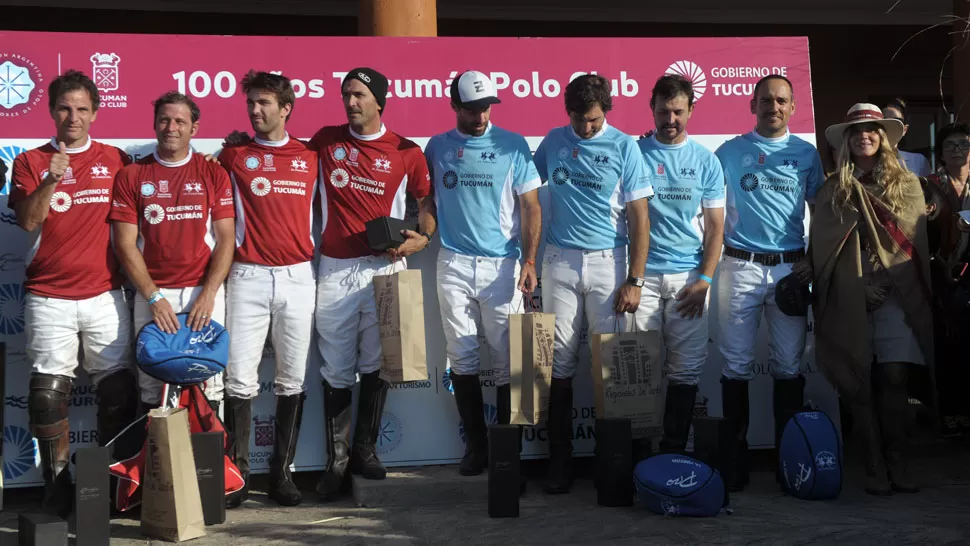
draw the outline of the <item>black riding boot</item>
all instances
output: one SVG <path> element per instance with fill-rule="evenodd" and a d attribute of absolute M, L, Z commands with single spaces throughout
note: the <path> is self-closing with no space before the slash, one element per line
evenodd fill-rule
<path fill-rule="evenodd" d="M 459 474 L 466 476 L 473 476 L 482 474 L 488 465 L 487 427 L 484 416 L 483 407 L 483 398 L 478 375 L 461 375 L 451 372 L 455 400 L 463 426 L 466 440 L 465 454 L 459 466 Z"/>
<path fill-rule="evenodd" d="M 250 485 L 250 466 L 249 453 L 252 423 L 252 400 L 227 396 L 225 400 L 226 406 L 225 425 L 231 441 L 229 456 L 238 469 L 244 482 L 242 489 L 231 494 L 226 497 L 226 507 L 231 509 L 239 506 L 247 499 Z"/>

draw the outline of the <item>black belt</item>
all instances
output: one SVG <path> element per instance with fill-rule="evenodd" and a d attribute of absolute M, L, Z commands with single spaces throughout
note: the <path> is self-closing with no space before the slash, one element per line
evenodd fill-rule
<path fill-rule="evenodd" d="M 751 252 L 724 245 L 724 254 L 730 257 L 743 260 L 756 262 L 768 266 L 774 266 L 783 263 L 794 263 L 800 261 L 805 257 L 805 253 L 804 249 L 772 254 Z"/>

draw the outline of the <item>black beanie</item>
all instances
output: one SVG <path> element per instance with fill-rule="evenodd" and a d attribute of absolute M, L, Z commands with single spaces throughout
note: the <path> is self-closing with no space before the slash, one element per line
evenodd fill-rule
<path fill-rule="evenodd" d="M 381 109 L 382 115 L 386 106 L 386 99 L 389 86 L 389 82 L 385 76 L 372 68 L 360 67 L 349 71 L 343 80 L 342 85 L 352 79 L 357 80 L 364 84 L 372 93 Z"/>

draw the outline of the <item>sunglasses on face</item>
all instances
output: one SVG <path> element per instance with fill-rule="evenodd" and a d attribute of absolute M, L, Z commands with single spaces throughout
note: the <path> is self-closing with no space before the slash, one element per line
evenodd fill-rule
<path fill-rule="evenodd" d="M 952 142 L 948 142 L 943 144 L 942 149 L 947 152 L 952 152 L 959 151 L 961 152 L 970 151 L 970 140 L 964 140 L 956 143 Z"/>

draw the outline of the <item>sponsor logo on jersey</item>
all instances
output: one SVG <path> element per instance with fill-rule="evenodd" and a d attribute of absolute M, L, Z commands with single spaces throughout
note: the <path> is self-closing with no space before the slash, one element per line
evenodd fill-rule
<path fill-rule="evenodd" d="M 203 187 L 201 183 L 192 179 L 191 181 L 185 184 L 183 188 L 183 193 L 186 195 L 203 195 Z"/>
<path fill-rule="evenodd" d="M 257 177 L 253 179 L 251 185 L 251 189 L 254 194 L 261 197 L 266 195 L 271 192 L 272 187 L 271 183 L 267 178 L 263 177 Z"/>
<path fill-rule="evenodd" d="M 798 166 L 798 160 L 793 158 L 784 158 L 782 167 L 797 170 Z"/>
<path fill-rule="evenodd" d="M 263 156 L 264 162 L 263 172 L 274 172 L 276 171 L 274 163 L 274 156 L 271 154 L 266 154 Z"/>
<path fill-rule="evenodd" d="M 442 182 L 446 189 L 452 189 L 456 187 L 458 183 L 458 176 L 455 171 L 450 170 L 443 174 Z"/>
<path fill-rule="evenodd" d="M 25 56 L 0 51 L 0 117 L 18 117 L 27 113 L 40 103 L 45 94 L 44 86 L 39 85 L 44 81 L 44 77 L 35 63 Z"/>
<path fill-rule="evenodd" d="M 572 150 L 572 155 L 573 159 L 578 159 L 579 153 L 579 149 L 580 148 L 576 147 Z"/>
<path fill-rule="evenodd" d="M 171 198 L 172 196 L 169 190 L 169 181 L 165 180 L 161 180 L 158 182 L 159 186 L 159 190 L 158 197 L 163 198 Z"/>
<path fill-rule="evenodd" d="M 658 175 L 665 175 L 665 166 L 663 163 L 659 163 L 657 167 L 657 171 L 656 171 Z"/>
<path fill-rule="evenodd" d="M 609 166 L 609 156 L 604 154 L 602 155 L 599 154 L 594 156 L 594 163 L 598 166 Z"/>
<path fill-rule="evenodd" d="M 343 188 L 349 183 L 350 179 L 349 175 L 347 171 L 343 169 L 336 169 L 330 173 L 330 180 L 333 186 L 337 188 Z"/>
<path fill-rule="evenodd" d="M 443 160 L 446 162 L 450 162 L 454 160 L 455 154 L 453 150 L 447 150 L 443 156 Z"/>
<path fill-rule="evenodd" d="M 482 163 L 494 163 L 496 159 L 496 153 L 493 151 L 485 151 L 480 154 L 478 161 Z"/>
<path fill-rule="evenodd" d="M 568 181 L 570 177 L 570 173 L 569 170 L 563 167 L 559 167 L 554 170 L 552 177 L 553 181 L 558 185 L 562 185 Z"/>
<path fill-rule="evenodd" d="M 154 225 L 161 223 L 165 217 L 165 212 L 162 206 L 155 204 L 150 204 L 144 208 L 144 216 L 145 220 Z"/>
<path fill-rule="evenodd" d="M 463 154 L 464 150 L 463 147 L 459 147 L 457 150 L 456 154 L 459 159 L 462 158 L 463 158 Z"/>
<path fill-rule="evenodd" d="M 291 170 L 295 172 L 308 173 L 308 165 L 307 161 L 301 158 L 291 160 Z"/>
<path fill-rule="evenodd" d="M 705 94 L 707 86 L 707 77 L 703 69 L 696 64 L 688 60 L 682 60 L 672 63 L 667 69 L 665 74 L 674 74 L 683 76 L 691 82 L 695 97 L 695 101 L 699 100 Z"/>
<path fill-rule="evenodd" d="M 51 196 L 50 203 L 50 207 L 53 211 L 61 213 L 68 211 L 72 205 L 72 198 L 67 192 L 56 192 Z"/>
<path fill-rule="evenodd" d="M 348 161 L 354 163 L 357 161 L 359 155 L 359 151 L 356 147 L 351 147 L 348 158 Z"/>
<path fill-rule="evenodd" d="M 560 148 L 557 155 L 560 160 L 566 160 L 568 159 L 570 155 L 570 151 L 568 147 L 564 146 Z"/>
<path fill-rule="evenodd" d="M 97 179 L 109 179 L 113 178 L 109 168 L 100 163 L 96 165 L 91 167 L 91 174 L 92 178 Z"/>
<path fill-rule="evenodd" d="M 758 163 L 760 165 L 764 165 L 766 162 L 766 154 L 762 152 L 760 154 L 759 152 Z"/>
<path fill-rule="evenodd" d="M 758 188 L 759 182 L 757 175 L 751 173 L 743 175 L 740 181 L 741 188 L 745 191 L 751 192 Z"/>
<path fill-rule="evenodd" d="M 391 173 L 391 161 L 385 157 L 384 157 L 374 159 L 374 170 L 384 173 Z"/>
<path fill-rule="evenodd" d="M 245 161 L 245 167 L 249 170 L 254 170 L 258 168 L 260 164 L 259 158 L 255 156 L 248 156 Z"/>
<path fill-rule="evenodd" d="M 753 154 L 748 153 L 744 153 L 741 158 L 741 165 L 746 168 L 752 166 L 754 163 L 754 158 Z"/>
<path fill-rule="evenodd" d="M 347 152 L 345 148 L 341 146 L 337 146 L 334 150 L 332 154 L 333 158 L 338 161 L 344 160 L 347 156 Z"/>

